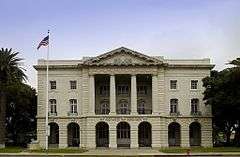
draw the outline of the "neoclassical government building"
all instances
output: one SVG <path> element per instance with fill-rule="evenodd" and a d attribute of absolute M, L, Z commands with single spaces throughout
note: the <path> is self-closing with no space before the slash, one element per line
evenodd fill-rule
<path fill-rule="evenodd" d="M 70 147 L 84 147 L 88 148 L 107 147 L 112 148 L 127 147 L 131 148 L 148 147 L 160 147 L 179 146 L 183 147 L 198 146 L 208 147 L 212 145 L 212 120 L 211 107 L 204 104 L 203 97 L 204 88 L 202 81 L 203 78 L 210 75 L 210 70 L 215 66 L 210 63 L 210 59 L 165 59 L 161 56 L 149 56 L 129 49 L 124 47 L 119 48 L 95 57 L 84 57 L 80 60 L 49 60 L 49 107 L 46 112 L 46 60 L 38 59 L 38 64 L 34 66 L 37 71 L 38 81 L 38 102 L 37 125 L 37 136 L 40 146 L 45 147 L 45 113 L 48 112 L 50 130 L 48 143 L 50 147 L 57 147 L 61 148 Z"/>

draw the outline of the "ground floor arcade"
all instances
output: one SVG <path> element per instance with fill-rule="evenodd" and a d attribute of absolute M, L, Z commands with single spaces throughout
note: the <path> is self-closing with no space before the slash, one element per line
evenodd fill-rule
<path fill-rule="evenodd" d="M 113 118 L 107 117 L 105 118 L 95 118 L 73 119 L 69 119 L 65 118 L 61 119 L 50 119 L 50 134 L 48 142 L 50 147 L 58 147 L 62 148 L 67 147 L 85 147 L 89 148 L 104 147 L 108 148 L 109 147 L 113 148 L 124 147 L 132 148 L 145 147 L 157 147 L 180 146 L 186 147 L 191 146 L 212 146 L 212 138 L 211 119 L 207 118 L 195 119 L 190 118 L 180 119 L 163 118 L 157 117 L 153 118 L 147 117 L 115 117 Z M 42 147 L 44 147 L 45 143 L 44 139 L 45 131 L 39 124 L 44 125 L 44 118 L 41 124 L 39 118 L 38 129 L 38 139 Z"/>

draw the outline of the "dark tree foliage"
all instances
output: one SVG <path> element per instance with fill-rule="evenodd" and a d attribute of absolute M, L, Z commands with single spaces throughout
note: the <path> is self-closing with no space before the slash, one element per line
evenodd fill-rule
<path fill-rule="evenodd" d="M 225 135 L 226 139 L 226 144 L 229 145 L 233 144 L 240 147 L 240 76 L 239 57 L 237 59 L 228 63 L 235 65 L 234 67 L 225 69 L 219 72 L 217 71 L 212 71 L 210 77 L 203 78 L 203 85 L 206 89 L 204 93 L 204 100 L 206 100 L 206 105 L 212 105 L 212 112 L 214 117 L 213 119 L 213 123 L 215 134 L 216 136 L 220 131 Z M 230 137 L 233 132 L 235 133 L 234 141 L 230 141 Z"/>
<path fill-rule="evenodd" d="M 0 144 L 5 144 L 5 142 L 9 142 L 11 139 L 14 144 L 16 144 L 20 141 L 16 137 L 21 133 L 26 134 L 37 127 L 34 127 L 35 119 L 31 118 L 36 114 L 36 94 L 34 89 L 23 83 L 27 78 L 24 72 L 25 70 L 20 66 L 20 62 L 24 59 L 18 57 L 19 52 L 15 52 L 11 49 L 7 49 L 1 48 L 0 51 Z M 6 125 L 9 132 L 10 133 L 6 132 Z M 6 139 L 5 135 L 8 135 Z"/>
<path fill-rule="evenodd" d="M 35 89 L 34 89 L 29 86 L 25 84 L 17 84 L 10 89 L 8 94 L 7 97 L 6 119 L 6 124 L 7 136 L 8 140 L 6 144 L 11 145 L 26 146 L 26 144 L 30 142 L 32 138 L 33 139 L 36 139 L 36 124 L 37 100 L 36 93 Z"/>

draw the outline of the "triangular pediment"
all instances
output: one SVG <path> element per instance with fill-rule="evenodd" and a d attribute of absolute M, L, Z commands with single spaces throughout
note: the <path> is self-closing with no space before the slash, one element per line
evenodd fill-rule
<path fill-rule="evenodd" d="M 126 66 L 133 65 L 160 65 L 164 63 L 160 60 L 153 57 L 148 56 L 143 54 L 129 49 L 124 47 L 119 47 L 121 48 L 116 49 L 93 58 L 89 59 L 84 62 L 85 65 L 95 65 L 99 66 L 114 65 L 122 65 Z"/>

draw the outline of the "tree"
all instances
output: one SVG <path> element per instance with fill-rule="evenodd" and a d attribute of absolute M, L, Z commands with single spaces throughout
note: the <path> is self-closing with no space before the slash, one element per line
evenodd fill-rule
<path fill-rule="evenodd" d="M 7 49 L 2 48 L 1 50 L 0 48 L 0 131 L 0 146 L 4 146 L 5 144 L 5 111 L 7 100 L 7 94 L 9 93 L 9 89 L 10 89 L 17 85 L 22 83 L 22 81 L 26 80 L 27 77 L 26 76 L 24 73 L 24 69 L 23 68 L 19 66 L 19 62 L 23 60 L 22 59 L 16 56 L 20 53 L 16 52 L 13 52 L 12 49 Z"/>
<path fill-rule="evenodd" d="M 240 79 L 240 75 L 239 58 L 235 59 L 229 63 L 237 66 L 225 69 L 219 72 L 217 71 L 212 71 L 210 77 L 203 78 L 203 86 L 207 88 L 204 93 L 204 100 L 206 100 L 206 104 L 212 106 L 213 117 L 214 116 L 213 120 L 215 128 L 213 129 L 216 131 L 223 132 L 226 137 L 227 141 L 227 145 L 230 145 L 230 137 L 233 131 L 235 132 L 235 136 L 234 143 L 236 145 L 240 145 L 240 117 L 239 115 L 240 111 L 240 85 L 239 81 Z"/>
<path fill-rule="evenodd" d="M 19 146 L 26 146 L 26 144 L 30 142 L 31 139 L 36 138 L 36 124 L 37 100 L 36 93 L 35 89 L 34 89 L 28 85 L 24 84 L 18 84 L 11 88 L 8 92 L 7 98 L 6 117 L 6 126 L 8 142 L 6 144 L 10 145 Z"/>

